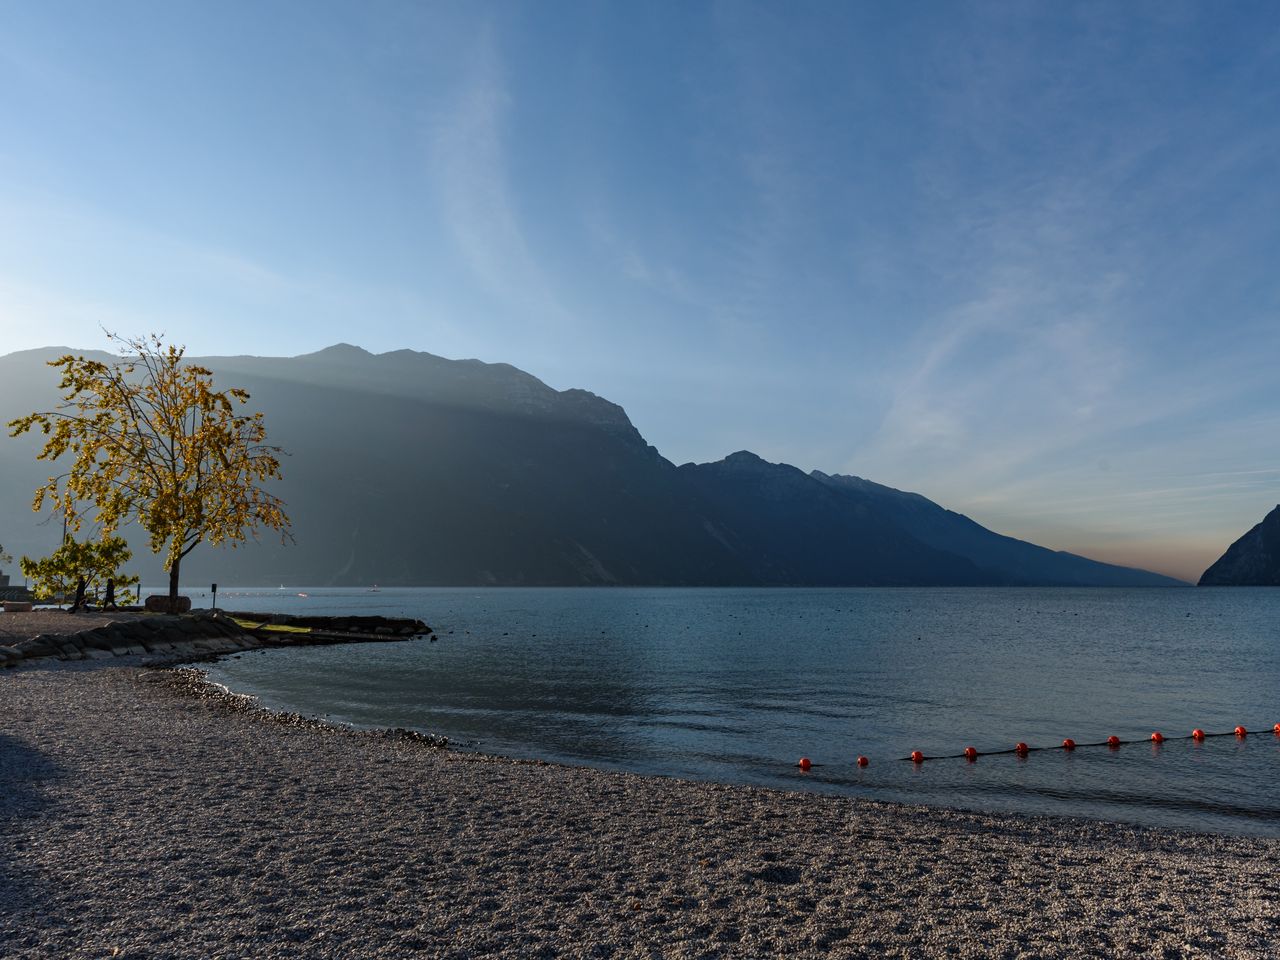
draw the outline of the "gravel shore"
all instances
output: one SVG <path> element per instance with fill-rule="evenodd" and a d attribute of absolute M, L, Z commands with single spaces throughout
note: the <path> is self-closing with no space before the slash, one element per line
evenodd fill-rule
<path fill-rule="evenodd" d="M 474 757 L 401 736 L 347 731 L 245 708 L 243 699 L 214 694 L 194 671 L 155 671 L 115 663 L 33 664 L 0 672 L 0 957 L 284 957 L 541 956 L 1280 957 L 1280 841 L 1167 833 L 1093 821 L 984 815 Z"/>

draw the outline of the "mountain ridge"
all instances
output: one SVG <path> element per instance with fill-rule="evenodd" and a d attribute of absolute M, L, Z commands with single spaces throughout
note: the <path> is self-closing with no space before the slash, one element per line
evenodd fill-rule
<path fill-rule="evenodd" d="M 287 449 L 283 480 L 273 487 L 294 516 L 297 549 L 266 542 L 231 551 L 200 548 L 183 565 L 187 580 L 218 579 L 243 583 L 509 585 L 976 585 L 1043 584 L 1174 585 L 1172 578 L 1064 554 L 1002 536 L 925 498 L 868 481 L 768 462 L 745 450 L 711 463 L 675 466 L 643 438 L 620 405 L 582 389 L 557 390 L 511 364 L 449 359 L 410 349 L 373 354 L 347 343 L 296 357 L 190 357 L 213 371 L 218 385 L 244 387 L 266 419 L 271 441 Z M 0 415 L 6 420 L 56 403 L 56 378 L 39 361 L 77 350 L 47 348 L 0 356 Z M 35 437 L 0 445 L 0 502 L 24 506 L 48 470 L 34 461 Z M 46 533 L 6 539 L 9 548 L 39 555 L 53 548 Z"/>

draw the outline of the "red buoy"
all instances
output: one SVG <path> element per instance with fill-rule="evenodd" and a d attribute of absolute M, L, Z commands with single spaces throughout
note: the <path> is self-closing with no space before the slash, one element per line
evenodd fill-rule
<path fill-rule="evenodd" d="M 924 756 L 922 752 L 917 750 L 910 753 L 910 758 L 912 762 L 918 764 L 923 762 Z"/>
<path fill-rule="evenodd" d="M 1029 746 L 1024 742 L 1019 742 L 1015 745 L 1014 752 L 1020 756 L 1025 756 L 1029 751 Z"/>
<path fill-rule="evenodd" d="M 1121 742 L 1118 736 L 1113 735 L 1108 737 L 1107 744 L 1111 749 L 1116 749 L 1120 746 Z"/>
<path fill-rule="evenodd" d="M 869 762 L 868 757 L 859 755 L 856 760 L 857 767 L 864 767 L 868 766 Z"/>
<path fill-rule="evenodd" d="M 1151 742 L 1156 744 L 1160 744 L 1164 742 L 1165 738 L 1159 731 L 1156 731 L 1151 734 L 1150 738 Z"/>
<path fill-rule="evenodd" d="M 966 759 L 971 762 L 975 761 L 978 756 L 978 751 L 973 746 L 969 746 L 964 749 L 963 754 Z"/>
<path fill-rule="evenodd" d="M 1071 738 L 1067 738 L 1062 741 L 1062 748 L 1067 751 L 1071 751 L 1075 749 L 1076 745 L 1075 741 Z"/>
<path fill-rule="evenodd" d="M 1234 730 L 1235 737 L 1243 739 L 1247 736 L 1247 731 L 1245 727 L 1241 725 L 1237 725 Z"/>
<path fill-rule="evenodd" d="M 1280 723 L 1276 723 L 1273 728 L 1274 735 L 1280 736 Z"/>
<path fill-rule="evenodd" d="M 1191 738 L 1195 741 L 1199 742 L 1204 740 L 1206 736 L 1203 730 L 1199 728 L 1197 728 L 1192 731 Z"/>
<path fill-rule="evenodd" d="M 797 765 L 802 771 L 807 771 L 811 768 L 812 764 L 811 760 L 806 757 L 801 757 Z"/>

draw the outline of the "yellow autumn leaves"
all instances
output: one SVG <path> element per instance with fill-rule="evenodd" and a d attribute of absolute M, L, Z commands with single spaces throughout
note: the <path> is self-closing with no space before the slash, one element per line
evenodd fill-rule
<path fill-rule="evenodd" d="M 164 343 L 158 336 L 130 339 L 108 334 L 121 349 L 122 359 L 109 363 L 68 354 L 49 363 L 61 371 L 62 400 L 54 411 L 33 413 L 8 423 L 12 437 L 37 429 L 47 438 L 38 459 L 52 461 L 68 455 L 71 469 L 38 488 L 32 508 L 38 511 L 47 503 L 64 516 L 73 532 L 89 519 L 103 538 L 133 520 L 149 533 L 151 551 L 162 555 L 170 577 L 170 596 L 176 596 L 181 560 L 200 543 L 240 542 L 264 529 L 286 532 L 290 522 L 280 501 L 261 485 L 280 476 L 279 447 L 267 445 L 263 414 L 240 412 L 250 396 L 242 389 L 215 390 L 211 370 L 184 361 L 184 348 Z"/>

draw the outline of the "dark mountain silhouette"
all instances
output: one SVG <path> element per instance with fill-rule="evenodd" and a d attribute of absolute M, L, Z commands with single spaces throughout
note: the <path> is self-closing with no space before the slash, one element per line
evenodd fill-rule
<path fill-rule="evenodd" d="M 769 463 L 745 450 L 712 464 L 687 464 L 679 468 L 680 475 L 708 507 L 716 531 L 726 531 L 726 542 L 749 563 L 755 582 L 771 584 L 842 585 L 956 584 L 963 585 L 992 584 L 993 578 L 960 555 L 921 542 L 888 519 L 817 482 L 793 466 Z"/>
<path fill-rule="evenodd" d="M 1231 545 L 1222 556 L 1204 572 L 1199 581 L 1200 586 L 1280 586 L 1280 505 L 1276 506 L 1264 519 Z"/>
<path fill-rule="evenodd" d="M 184 583 L 355 585 L 371 584 L 970 585 L 1036 584 L 1169 585 L 1179 582 L 1148 572 L 1106 565 L 1000 536 L 921 497 L 854 478 L 810 474 L 742 452 L 717 463 L 674 466 L 646 443 L 619 406 L 583 390 L 558 391 L 510 365 L 451 360 L 407 350 L 375 355 L 345 344 L 295 358 L 201 357 L 223 386 L 242 386 L 252 394 L 252 408 L 265 412 L 271 441 L 287 449 L 283 479 L 274 486 L 294 521 L 295 545 L 266 541 L 231 550 L 200 547 L 184 561 Z M 39 527 L 27 510 L 34 487 L 54 470 L 34 460 L 39 437 L 0 441 L 0 528 L 10 552 L 45 555 L 56 546 L 61 528 Z M 7 420 L 57 403 L 56 376 L 44 363 L 67 350 L 47 349 L 0 356 L 0 417 Z M 144 579 L 159 578 L 141 537 L 134 537 Z"/>
<path fill-rule="evenodd" d="M 947 509 L 918 494 L 905 492 L 854 476 L 828 475 L 813 470 L 812 476 L 838 490 L 851 500 L 910 534 L 922 543 L 958 554 L 1007 584 L 1079 586 L 1133 584 L 1132 575 L 1138 571 L 1099 562 L 1065 552 L 1052 550 L 991 531 L 966 516 Z"/>

